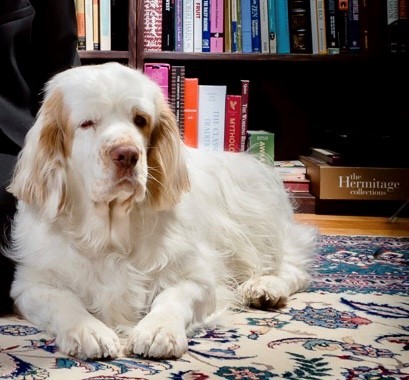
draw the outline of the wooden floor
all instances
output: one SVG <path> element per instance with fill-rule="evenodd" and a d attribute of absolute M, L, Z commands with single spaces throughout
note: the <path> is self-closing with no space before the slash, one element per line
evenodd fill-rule
<path fill-rule="evenodd" d="M 322 234 L 335 235 L 367 235 L 390 236 L 398 236 L 409 237 L 409 218 L 396 218 L 395 220 L 385 217 L 346 216 L 306 214 L 298 213 L 300 214 L 296 214 L 296 219 L 301 222 L 317 226 Z"/>

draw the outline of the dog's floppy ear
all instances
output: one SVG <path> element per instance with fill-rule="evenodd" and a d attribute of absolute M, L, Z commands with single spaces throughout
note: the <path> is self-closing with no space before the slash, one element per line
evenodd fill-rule
<path fill-rule="evenodd" d="M 72 133 L 68 127 L 68 118 L 63 106 L 63 97 L 61 92 L 56 91 L 46 97 L 44 102 L 40 109 L 35 123 L 27 134 L 24 146 L 19 155 L 12 179 L 8 189 L 15 197 L 37 207 L 46 215 L 52 219 L 56 218 L 64 207 L 67 194 L 66 171 L 66 159 L 70 154 L 72 142 Z"/>
<path fill-rule="evenodd" d="M 150 139 L 150 145 L 148 153 L 148 165 L 149 169 L 148 188 L 148 195 L 150 203 L 155 209 L 160 210 L 168 209 L 178 202 L 183 192 L 189 190 L 190 186 L 186 165 L 181 150 L 182 145 L 178 128 L 175 117 L 168 104 L 164 101 L 160 106 L 160 114 L 159 119 L 153 129 Z"/>

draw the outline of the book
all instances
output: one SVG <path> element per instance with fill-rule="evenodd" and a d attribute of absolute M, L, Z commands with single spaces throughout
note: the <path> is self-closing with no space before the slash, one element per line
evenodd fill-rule
<path fill-rule="evenodd" d="M 289 191 L 298 193 L 301 192 L 309 192 L 310 190 L 310 180 L 306 179 L 302 180 L 295 181 L 287 180 L 283 180 L 284 187 Z"/>
<path fill-rule="evenodd" d="M 145 51 L 161 51 L 162 47 L 162 0 L 144 0 L 143 3 L 144 9 L 143 16 L 144 14 L 143 33 L 143 47 Z"/>
<path fill-rule="evenodd" d="M 348 45 L 348 53 L 359 53 L 360 49 L 361 35 L 360 26 L 359 7 L 358 0 L 349 0 L 348 17 L 348 39 L 347 37 Z"/>
<path fill-rule="evenodd" d="M 288 6 L 289 10 L 289 19 L 290 41 L 290 49 L 291 53 L 312 53 L 312 44 L 311 40 L 312 36 L 311 27 L 310 0 L 289 0 Z"/>
<path fill-rule="evenodd" d="M 241 9 L 241 0 L 232 0 L 232 31 L 233 29 L 232 36 L 233 44 L 232 48 L 232 52 L 242 52 L 242 32 Z"/>
<path fill-rule="evenodd" d="M 175 26 L 174 24 L 175 32 L 175 51 L 179 52 L 183 52 L 183 0 L 175 0 L 175 22 L 174 20 Z"/>
<path fill-rule="evenodd" d="M 193 52 L 194 50 L 194 0 L 183 0 L 183 52 Z"/>
<path fill-rule="evenodd" d="M 232 10 L 232 1 L 234 0 L 224 0 L 224 52 L 229 53 L 233 52 L 232 51 L 233 39 Z"/>
<path fill-rule="evenodd" d="M 276 9 L 277 31 L 277 53 L 284 54 L 290 53 L 290 37 L 289 33 L 288 4 L 288 0 L 276 0 Z"/>
<path fill-rule="evenodd" d="M 99 15 L 100 29 L 100 50 L 104 50 L 108 51 L 111 50 L 111 0 L 100 0 L 100 5 L 99 9 L 100 13 Z"/>
<path fill-rule="evenodd" d="M 268 0 L 258 0 L 261 2 L 259 3 L 260 9 L 260 30 L 261 48 L 261 52 L 264 53 L 268 53 L 270 52 L 269 45 L 269 26 L 268 5 Z"/>
<path fill-rule="evenodd" d="M 409 197 L 409 168 L 375 167 L 335 166 L 328 165 L 326 162 L 315 157 L 302 155 L 298 158 L 306 165 L 307 171 L 307 177 L 310 181 L 310 192 L 319 199 L 326 200 L 407 200 Z"/>
<path fill-rule="evenodd" d="M 203 21 L 202 28 L 202 52 L 210 52 L 210 0 L 202 0 L 202 23 Z"/>
<path fill-rule="evenodd" d="M 77 49 L 80 50 L 86 50 L 86 38 L 85 17 L 85 0 L 75 0 L 77 27 Z"/>
<path fill-rule="evenodd" d="M 225 124 L 224 147 L 224 151 L 237 152 L 241 152 L 241 95 L 226 94 L 226 99 Z"/>
<path fill-rule="evenodd" d="M 251 0 L 251 34 L 252 52 L 256 52 L 260 53 L 261 51 L 261 37 L 260 14 L 260 0 Z"/>
<path fill-rule="evenodd" d="M 246 79 L 242 79 L 240 82 L 241 86 L 241 146 L 240 151 L 246 151 L 246 144 L 248 125 L 248 118 L 249 108 L 248 110 L 249 103 L 249 99 L 250 81 Z"/>
<path fill-rule="evenodd" d="M 285 175 L 290 174 L 305 174 L 306 172 L 306 167 L 304 163 L 301 161 L 296 159 L 294 160 L 276 160 L 274 161 L 274 165 L 275 171 L 279 173 L 281 176 L 281 174 Z"/>
<path fill-rule="evenodd" d="M 242 40 L 242 53 L 252 53 L 252 39 L 251 34 L 252 36 L 251 27 L 251 0 L 241 0 L 241 26 L 242 34 L 241 32 Z"/>
<path fill-rule="evenodd" d="M 338 0 L 327 0 L 325 3 L 325 12 L 326 16 L 325 20 L 326 24 L 327 53 L 330 54 L 340 54 L 339 44 L 338 31 L 336 13 L 337 6 L 336 4 Z M 315 0 L 310 0 L 313 1 Z M 366 1 L 368 0 L 363 0 Z"/>
<path fill-rule="evenodd" d="M 386 25 L 387 36 L 387 40 L 388 52 L 393 54 L 398 53 L 398 39 L 399 41 L 398 32 L 399 10 L 399 0 L 386 0 L 387 7 L 386 10 L 386 19 L 387 27 Z"/>
<path fill-rule="evenodd" d="M 311 155 L 320 159 L 331 165 L 340 165 L 342 162 L 342 154 L 328 149 L 313 147 L 311 149 Z"/>
<path fill-rule="evenodd" d="M 162 0 L 162 51 L 175 51 L 175 0 Z"/>
<path fill-rule="evenodd" d="M 93 29 L 93 0 L 85 0 L 85 49 L 88 50 L 94 50 Z M 125 35 L 124 39 L 126 43 L 127 41 L 127 35 Z"/>
<path fill-rule="evenodd" d="M 398 5 L 398 54 L 408 54 L 409 50 L 409 0 L 399 0 Z"/>
<path fill-rule="evenodd" d="M 224 48 L 224 0 L 212 0 L 210 3 L 210 52 L 223 52 Z"/>
<path fill-rule="evenodd" d="M 348 53 L 348 0 L 342 1 L 338 0 L 337 3 L 336 17 L 337 15 L 336 22 L 338 27 L 339 45 L 340 53 Z"/>
<path fill-rule="evenodd" d="M 276 16 L 275 5 L 275 0 L 268 0 L 268 18 L 269 22 L 268 26 L 269 30 L 269 49 L 270 53 L 277 53 L 277 38 L 276 40 L 277 28 Z"/>
<path fill-rule="evenodd" d="M 122 51 L 128 51 L 128 0 L 111 0 L 111 50 Z M 90 0 L 86 0 L 86 2 Z"/>
<path fill-rule="evenodd" d="M 193 27 L 193 51 L 196 52 L 202 52 L 202 44 L 203 36 L 202 32 L 203 28 L 203 23 L 202 4 L 202 0 L 194 0 L 194 4 Z"/>
<path fill-rule="evenodd" d="M 171 108 L 175 115 L 176 121 L 179 129 L 180 135 L 182 140 L 184 140 L 184 115 L 185 109 L 184 104 L 185 96 L 184 98 L 185 90 L 184 92 L 185 84 L 185 66 L 181 65 L 171 65 L 171 79 L 170 98 Z"/>
<path fill-rule="evenodd" d="M 199 101 L 199 82 L 198 78 L 185 78 L 184 85 L 185 98 L 184 107 L 184 141 L 186 145 L 194 148 L 198 148 L 198 123 Z"/>
<path fill-rule="evenodd" d="M 272 164 L 273 166 L 274 160 L 274 133 L 262 130 L 250 130 L 247 132 L 248 136 L 248 140 L 247 145 L 249 154 L 253 154 L 258 159 L 262 162 Z"/>
<path fill-rule="evenodd" d="M 93 24 L 93 50 L 100 50 L 100 46 L 99 19 L 99 0 L 93 0 L 93 18 L 92 16 Z"/>
<path fill-rule="evenodd" d="M 198 149 L 217 151 L 224 151 L 225 107 L 227 86 L 223 85 L 199 85 L 199 92 L 198 135 Z"/>
<path fill-rule="evenodd" d="M 310 0 L 310 13 L 311 35 L 311 50 L 312 54 L 318 54 L 318 26 L 317 11 L 317 7 L 316 0 Z M 332 0 L 337 2 L 339 0 Z"/>
<path fill-rule="evenodd" d="M 169 86 L 170 64 L 162 63 L 144 63 L 144 73 L 160 86 L 166 99 L 169 100 Z"/>
<path fill-rule="evenodd" d="M 326 18 L 324 0 L 316 0 L 317 21 L 318 35 L 318 54 L 327 54 L 326 28 Z"/>

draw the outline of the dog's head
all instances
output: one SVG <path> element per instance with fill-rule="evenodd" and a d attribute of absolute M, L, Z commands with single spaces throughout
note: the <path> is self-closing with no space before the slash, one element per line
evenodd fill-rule
<path fill-rule="evenodd" d="M 147 202 L 156 209 L 166 209 L 178 202 L 182 193 L 190 187 L 186 168 L 181 152 L 181 143 L 175 118 L 159 87 L 140 71 L 115 63 L 107 63 L 100 65 L 77 67 L 58 74 L 50 80 L 45 89 L 45 98 L 34 125 L 29 131 L 23 148 L 20 154 L 9 189 L 17 198 L 44 210 L 49 217 L 54 218 L 61 213 L 72 193 L 77 197 L 86 198 L 95 204 L 118 202 L 130 209 L 135 202 Z"/>

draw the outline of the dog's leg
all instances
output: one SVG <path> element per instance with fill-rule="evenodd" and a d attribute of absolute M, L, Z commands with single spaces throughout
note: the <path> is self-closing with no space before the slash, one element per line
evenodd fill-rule
<path fill-rule="evenodd" d="M 187 280 L 181 282 L 174 286 L 163 291 L 155 298 L 150 311 L 138 324 L 131 332 L 128 339 L 127 349 L 131 353 L 153 358 L 179 358 L 188 350 L 188 342 L 186 332 L 187 327 L 192 323 L 197 321 L 201 321 L 214 310 L 215 304 L 215 296 L 211 284 L 200 283 L 196 281 Z"/>
<path fill-rule="evenodd" d="M 61 352 L 81 359 L 112 358 L 117 357 L 120 351 L 120 342 L 118 337 L 115 332 L 93 316 L 87 311 L 76 296 L 71 292 L 67 290 L 59 289 L 37 283 L 29 283 L 30 288 L 25 288 L 22 292 L 18 287 L 18 283 L 15 283 L 12 291 L 15 297 L 17 306 L 22 315 L 33 323 L 45 329 L 56 336 L 56 344 Z"/>

